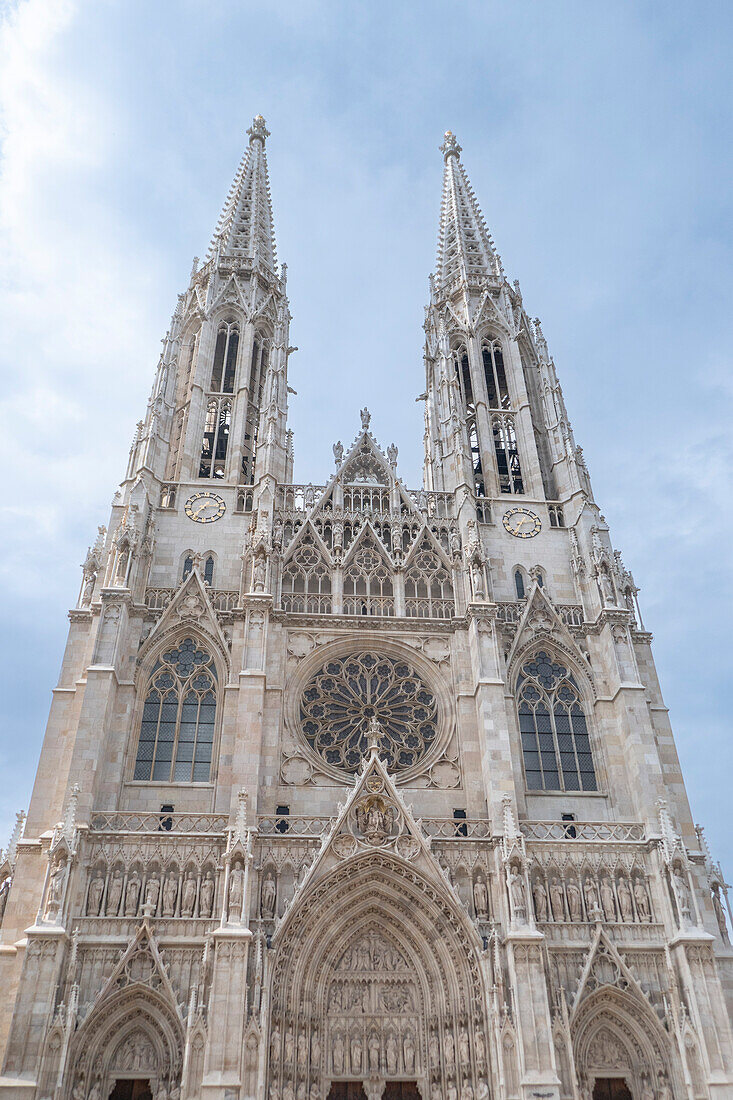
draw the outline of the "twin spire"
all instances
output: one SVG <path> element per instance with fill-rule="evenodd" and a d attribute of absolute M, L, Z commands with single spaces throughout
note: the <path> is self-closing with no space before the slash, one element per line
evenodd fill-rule
<path fill-rule="evenodd" d="M 504 276 L 501 262 L 460 158 L 461 148 L 454 134 L 447 130 L 441 150 L 445 161 L 435 283 L 438 292 L 444 291 L 457 281 L 468 282 Z M 257 258 L 274 272 L 276 265 L 276 249 L 265 143 L 270 134 L 262 116 L 257 115 L 248 131 L 249 144 L 240 164 L 212 239 L 209 255 Z"/>

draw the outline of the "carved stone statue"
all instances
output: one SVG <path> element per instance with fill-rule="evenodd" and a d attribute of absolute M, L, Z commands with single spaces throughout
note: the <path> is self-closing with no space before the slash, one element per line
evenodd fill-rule
<path fill-rule="evenodd" d="M 526 915 L 526 908 L 525 889 L 523 875 L 515 865 L 510 872 L 509 879 L 509 890 L 514 916 L 521 920 L 525 919 Z"/>
<path fill-rule="evenodd" d="M 394 444 L 392 444 L 387 447 L 387 457 L 389 462 L 392 466 L 396 465 L 398 456 L 398 447 Z"/>
<path fill-rule="evenodd" d="M 361 1072 L 362 1058 L 362 1041 L 360 1035 L 357 1033 L 352 1037 L 350 1047 L 351 1069 L 352 1074 L 357 1075 Z"/>
<path fill-rule="evenodd" d="M 308 1045 L 305 1032 L 301 1031 L 298 1035 L 297 1042 L 297 1063 L 300 1068 L 304 1068 L 307 1064 L 308 1054 Z"/>
<path fill-rule="evenodd" d="M 398 1060 L 398 1049 L 396 1039 L 394 1033 L 390 1030 L 386 1043 L 386 1050 L 387 1072 L 391 1075 L 397 1074 Z"/>
<path fill-rule="evenodd" d="M 452 1066 L 454 1063 L 454 1049 L 455 1051 L 453 1036 L 452 1032 L 450 1028 L 446 1028 L 444 1036 L 444 1050 L 445 1062 L 447 1066 Z"/>
<path fill-rule="evenodd" d="M 641 921 L 651 921 L 651 913 L 648 894 L 642 877 L 637 877 L 634 882 L 634 898 L 636 902 L 637 912 Z"/>
<path fill-rule="evenodd" d="M 255 556 L 253 567 L 253 590 L 257 592 L 261 592 L 265 590 L 266 579 L 267 575 L 267 558 L 265 553 L 262 551 Z"/>
<path fill-rule="evenodd" d="M 631 891 L 629 887 L 627 879 L 621 874 L 618 880 L 617 888 L 621 917 L 624 922 L 633 922 L 633 908 Z"/>
<path fill-rule="evenodd" d="M 162 915 L 165 917 L 173 917 L 175 913 L 178 894 L 178 876 L 172 871 L 168 876 L 163 886 L 163 894 Z"/>
<path fill-rule="evenodd" d="M 679 910 L 681 923 L 690 921 L 691 915 L 691 900 L 689 887 L 686 881 L 684 870 L 679 866 L 674 870 L 673 879 Z"/>
<path fill-rule="evenodd" d="M 581 894 L 578 886 L 572 879 L 566 883 L 566 891 L 568 902 L 569 915 L 572 922 L 579 922 L 582 918 L 582 913 Z"/>
<path fill-rule="evenodd" d="M 133 917 L 137 915 L 140 890 L 140 881 L 136 872 L 130 876 L 126 887 L 124 909 L 125 916 Z"/>
<path fill-rule="evenodd" d="M 238 922 L 241 920 L 243 899 L 244 876 L 241 861 L 237 860 L 231 870 L 229 877 L 228 908 L 228 918 L 230 921 L 234 920 Z"/>
<path fill-rule="evenodd" d="M 474 1091 L 468 1079 L 469 1078 L 464 1078 L 461 1093 L 461 1100 L 474 1100 Z"/>
<path fill-rule="evenodd" d="M 483 1034 L 480 1029 L 476 1029 L 474 1033 L 474 1048 L 476 1061 L 480 1064 L 485 1060 L 485 1043 Z"/>
<path fill-rule="evenodd" d="M 48 883 L 47 898 L 44 916 L 45 920 L 54 920 L 58 918 L 61 907 L 66 866 L 63 860 L 59 859 L 51 865 Z"/>
<path fill-rule="evenodd" d="M 479 874 L 474 882 L 473 891 L 474 905 L 476 916 L 480 919 L 484 920 L 488 918 L 488 892 L 486 884 L 482 876 Z"/>
<path fill-rule="evenodd" d="M 319 1033 L 317 1028 L 314 1028 L 311 1043 L 311 1067 L 313 1071 L 319 1067 L 321 1058 L 321 1049 Z"/>
<path fill-rule="evenodd" d="M 448 1082 L 446 1092 L 446 1100 L 457 1100 L 457 1090 L 454 1082 L 451 1078 Z"/>
<path fill-rule="evenodd" d="M 271 872 L 268 872 L 262 885 L 261 898 L 261 914 L 264 919 L 274 919 L 276 899 L 276 889 L 274 877 Z"/>
<path fill-rule="evenodd" d="M 160 880 L 154 871 L 146 881 L 144 905 L 149 911 L 151 915 L 154 915 L 157 909 L 160 892 Z"/>
<path fill-rule="evenodd" d="M 279 1058 L 280 1050 L 280 1031 L 278 1025 L 275 1024 L 271 1033 L 270 1042 L 270 1057 L 272 1065 L 276 1065 Z"/>
<path fill-rule="evenodd" d="M 101 872 L 96 872 L 90 883 L 88 893 L 86 911 L 87 915 L 92 915 L 96 916 L 100 914 L 102 899 L 104 888 L 104 878 Z"/>
<path fill-rule="evenodd" d="M 440 1063 L 440 1046 L 438 1038 L 435 1031 L 431 1031 L 428 1043 L 428 1054 L 431 1068 L 437 1068 Z"/>
<path fill-rule="evenodd" d="M 470 1047 L 468 1033 L 465 1027 L 461 1027 L 459 1033 L 458 1042 L 459 1056 L 461 1064 L 465 1065 L 470 1063 Z"/>
<path fill-rule="evenodd" d="M 588 919 L 593 920 L 601 915 L 598 900 L 598 896 L 595 884 L 590 877 L 586 877 L 584 885 L 584 894 Z"/>
<path fill-rule="evenodd" d="M 183 884 L 181 900 L 181 915 L 185 917 L 192 917 L 194 911 L 196 899 L 196 883 L 193 874 L 190 870 L 187 874 Z"/>
<path fill-rule="evenodd" d="M 612 922 L 616 920 L 616 908 L 613 888 L 609 876 L 604 876 L 601 883 L 600 893 L 604 916 L 607 921 Z M 619 887 L 619 898 L 620 896 L 620 885 Z"/>
<path fill-rule="evenodd" d="M 111 916 L 117 916 L 119 911 L 122 894 L 123 880 L 119 869 L 115 869 L 109 881 L 106 905 L 106 915 Z"/>
<path fill-rule="evenodd" d="M 642 1088 L 640 1096 L 640 1100 L 655 1100 L 655 1094 L 648 1077 L 644 1075 L 642 1083 Z"/>
<path fill-rule="evenodd" d="M 725 943 L 730 943 L 725 913 L 720 896 L 720 888 L 717 883 L 712 887 L 711 894 L 712 902 L 721 937 Z"/>
<path fill-rule="evenodd" d="M 363 430 L 368 429 L 370 424 L 371 416 L 367 407 L 360 410 L 361 425 Z"/>
<path fill-rule="evenodd" d="M 409 1074 L 413 1071 L 415 1062 L 415 1049 L 413 1035 L 409 1028 L 405 1033 L 403 1040 L 403 1055 L 405 1072 Z"/>
<path fill-rule="evenodd" d="M 658 1080 L 657 1100 L 673 1100 L 672 1094 L 666 1074 L 660 1070 Z"/>
<path fill-rule="evenodd" d="M 547 921 L 548 917 L 548 908 L 547 893 L 544 885 L 540 879 L 535 881 L 533 888 L 533 893 L 536 919 L 541 922 Z"/>
<path fill-rule="evenodd" d="M 200 895 L 200 915 L 203 917 L 211 917 L 213 912 L 213 903 L 215 886 L 211 870 L 207 870 L 206 874 L 201 884 Z"/>
<path fill-rule="evenodd" d="M 552 878 L 550 886 L 550 898 L 553 920 L 558 921 L 564 921 L 565 917 L 565 910 L 564 897 L 562 885 L 556 876 Z"/>
<path fill-rule="evenodd" d="M 86 1089 L 83 1074 L 76 1081 L 72 1090 L 72 1100 L 85 1100 L 86 1094 Z"/>
<path fill-rule="evenodd" d="M 339 441 L 333 445 L 333 452 L 335 463 L 338 467 L 342 463 L 344 454 L 344 448 L 342 443 L 339 439 Z"/>
<path fill-rule="evenodd" d="M 367 1044 L 368 1052 L 369 1070 L 372 1075 L 378 1074 L 380 1067 L 380 1043 L 379 1038 L 374 1031 L 369 1036 Z"/>
<path fill-rule="evenodd" d="M 101 1086 L 99 1080 L 100 1079 L 96 1079 L 91 1088 L 88 1095 L 88 1100 L 101 1100 Z"/>
<path fill-rule="evenodd" d="M 339 1032 L 334 1036 L 332 1051 L 332 1059 L 333 1071 L 336 1076 L 343 1076 L 344 1068 L 344 1058 L 345 1050 L 343 1038 Z"/>

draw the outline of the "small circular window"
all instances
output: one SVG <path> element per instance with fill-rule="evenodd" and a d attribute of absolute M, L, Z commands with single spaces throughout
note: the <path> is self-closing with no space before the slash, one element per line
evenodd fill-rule
<path fill-rule="evenodd" d="M 367 751 L 368 725 L 375 717 L 381 729 L 380 755 L 391 770 L 399 771 L 412 767 L 428 752 L 436 740 L 438 729 L 438 704 L 434 695 L 411 665 L 403 660 L 367 652 L 329 660 L 309 681 L 301 696 L 300 717 L 303 733 L 311 747 L 328 765 L 353 773 L 358 770 Z"/>

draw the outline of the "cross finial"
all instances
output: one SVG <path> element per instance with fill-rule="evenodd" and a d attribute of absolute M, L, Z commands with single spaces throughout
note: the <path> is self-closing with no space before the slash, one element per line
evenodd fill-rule
<path fill-rule="evenodd" d="M 258 114 L 253 120 L 252 125 L 247 131 L 250 139 L 250 145 L 256 140 L 261 141 L 264 147 L 265 139 L 270 136 L 270 131 L 267 129 L 264 117 Z"/>
<path fill-rule="evenodd" d="M 447 130 L 444 135 L 444 142 L 439 149 L 444 155 L 446 162 L 450 156 L 454 156 L 459 160 L 462 148 L 452 131 Z"/>

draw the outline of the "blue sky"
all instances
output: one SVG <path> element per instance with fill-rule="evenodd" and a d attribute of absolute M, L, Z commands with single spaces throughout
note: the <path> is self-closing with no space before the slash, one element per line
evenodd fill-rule
<path fill-rule="evenodd" d="M 731 3 L 464 2 L 401 2 L 194 0 L 0 0 L 0 445 L 6 477 L 0 504 L 3 693 L 0 698 L 0 845 L 6 842 L 15 811 L 26 806 L 83 560 L 122 474 L 135 422 L 144 411 L 162 336 L 195 254 L 203 255 L 255 113 L 264 113 L 272 133 L 268 149 L 280 259 L 288 261 L 295 354 L 291 360 L 297 478 L 320 481 L 332 465 L 331 442 L 354 438 L 360 406 L 369 405 L 377 438 L 399 444 L 401 476 L 418 485 L 421 463 L 422 319 L 437 232 L 442 162 L 437 148 L 446 127 L 458 133 L 467 169 L 510 276 L 520 278 L 526 306 L 541 319 L 612 538 L 635 574 L 693 805 L 715 855 L 733 875 L 729 804 L 733 757 L 730 726 L 731 508 L 731 59 Z"/>

